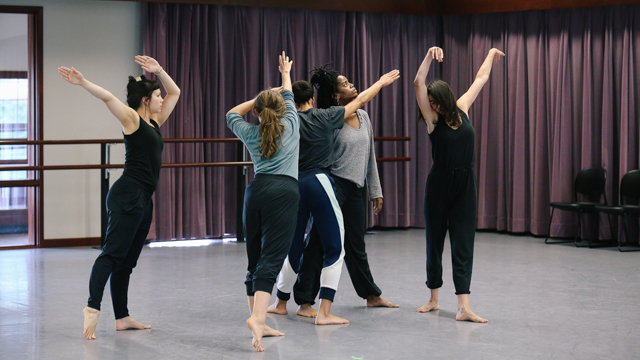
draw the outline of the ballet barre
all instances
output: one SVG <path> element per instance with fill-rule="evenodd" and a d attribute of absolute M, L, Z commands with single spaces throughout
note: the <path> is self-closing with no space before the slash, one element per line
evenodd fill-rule
<path fill-rule="evenodd" d="M 18 165 L 0 166 L 0 171 L 38 171 L 39 175 L 33 179 L 0 181 L 0 187 L 25 187 L 43 186 L 42 172 L 52 170 L 82 170 L 101 169 L 101 244 L 104 244 L 108 219 L 106 207 L 106 198 L 110 185 L 109 169 L 124 168 L 124 164 L 110 164 L 110 146 L 123 143 L 124 139 L 91 139 L 69 140 L 36 140 L 14 139 L 1 139 L 0 146 L 15 145 L 41 146 L 46 145 L 78 145 L 97 144 L 101 145 L 101 164 L 65 165 Z M 228 167 L 238 167 L 237 176 L 237 241 L 244 242 L 244 233 L 242 223 L 242 206 L 244 202 L 244 194 L 246 183 L 247 167 L 252 165 L 252 161 L 247 161 L 247 156 L 243 143 L 237 138 L 167 138 L 163 140 L 165 144 L 200 143 L 234 143 L 239 144 L 237 152 L 238 158 L 244 161 L 218 162 L 166 163 L 161 164 L 162 168 Z M 378 157 L 376 162 L 411 162 L 411 157 Z M 386 136 L 382 137 L 374 137 L 374 141 L 410 141 L 411 137 L 395 137 Z M 43 201 L 41 196 L 39 205 L 40 221 L 42 221 Z"/>

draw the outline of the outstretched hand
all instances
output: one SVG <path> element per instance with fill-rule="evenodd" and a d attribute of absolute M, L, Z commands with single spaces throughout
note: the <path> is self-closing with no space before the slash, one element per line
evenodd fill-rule
<path fill-rule="evenodd" d="M 284 89 L 284 87 L 282 86 L 278 87 L 275 87 L 270 89 L 270 90 L 275 91 L 279 93 L 282 93 Z"/>
<path fill-rule="evenodd" d="M 138 55 L 134 57 L 137 64 L 141 65 L 142 69 L 148 72 L 149 73 L 156 73 L 162 70 L 162 68 L 158 62 L 153 58 L 148 56 Z"/>
<path fill-rule="evenodd" d="M 500 58 L 505 56 L 505 53 L 495 48 L 492 48 L 490 51 L 491 54 L 493 51 L 494 57 L 493 59 L 494 63 L 497 63 Z"/>
<path fill-rule="evenodd" d="M 57 70 L 63 79 L 75 85 L 81 85 L 84 79 L 83 75 L 73 67 L 70 69 L 66 67 L 62 66 Z"/>
<path fill-rule="evenodd" d="M 433 47 L 429 49 L 427 55 L 428 56 L 430 55 L 431 57 L 439 62 L 443 62 L 443 52 L 442 48 L 438 47 Z"/>
<path fill-rule="evenodd" d="M 282 51 L 282 53 L 279 57 L 279 69 L 281 73 L 285 71 L 290 72 L 291 70 L 293 61 L 292 60 L 290 61 L 288 56 L 286 56 L 285 51 Z"/>
<path fill-rule="evenodd" d="M 379 81 L 381 82 L 383 86 L 385 86 L 389 85 L 395 81 L 400 77 L 400 71 L 398 70 L 393 70 L 380 77 Z"/>

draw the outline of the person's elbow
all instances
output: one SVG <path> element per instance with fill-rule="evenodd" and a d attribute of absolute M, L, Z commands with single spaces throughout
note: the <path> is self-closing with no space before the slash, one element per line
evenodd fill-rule
<path fill-rule="evenodd" d="M 115 96 L 109 92 L 105 93 L 100 99 L 101 100 L 108 106 L 110 103 L 114 103 L 115 100 L 117 100 Z"/>
<path fill-rule="evenodd" d="M 353 101 L 357 108 L 360 108 L 370 100 L 370 97 L 368 100 L 365 95 L 363 95 L 364 93 L 360 94 L 353 100 Z"/>

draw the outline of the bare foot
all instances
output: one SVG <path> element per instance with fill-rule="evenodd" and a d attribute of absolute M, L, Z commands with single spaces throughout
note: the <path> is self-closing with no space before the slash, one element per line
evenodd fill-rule
<path fill-rule="evenodd" d="M 84 318 L 84 328 L 83 335 L 88 339 L 96 339 L 95 331 L 98 321 L 100 311 L 86 306 L 83 310 Z"/>
<path fill-rule="evenodd" d="M 348 324 L 349 322 L 348 320 L 341 318 L 329 313 L 330 314 L 324 315 L 319 312 L 318 313 L 315 322 L 316 325 L 335 325 Z"/>
<path fill-rule="evenodd" d="M 317 310 L 313 309 L 310 304 L 299 305 L 297 312 L 295 313 L 300 316 L 314 318 L 316 318 L 318 313 Z"/>
<path fill-rule="evenodd" d="M 276 302 L 268 307 L 267 312 L 282 315 L 287 315 L 288 313 L 287 309 L 286 308 L 287 302 L 276 298 Z"/>
<path fill-rule="evenodd" d="M 474 313 L 469 309 L 464 307 L 459 307 L 458 312 L 456 316 L 456 320 L 461 321 L 467 321 L 481 323 L 486 323 L 489 321 L 488 320 L 480 317 Z"/>
<path fill-rule="evenodd" d="M 260 322 L 256 317 L 252 316 L 246 321 L 248 326 L 251 330 L 253 334 L 253 339 L 252 344 L 258 352 L 262 352 L 265 350 L 261 346 L 261 340 L 263 336 L 265 328 L 265 324 Z"/>
<path fill-rule="evenodd" d="M 135 330 L 150 329 L 151 327 L 152 326 L 143 324 L 128 316 L 127 317 L 119 319 L 116 320 L 116 329 L 120 331 L 123 330 Z"/>
<path fill-rule="evenodd" d="M 435 310 L 439 310 L 439 305 L 437 301 L 430 300 L 428 303 L 421 307 L 416 310 L 417 312 L 422 313 L 423 313 Z"/>
<path fill-rule="evenodd" d="M 369 307 L 382 307 L 397 308 L 400 306 L 389 301 L 379 296 L 375 296 L 371 295 L 367 297 L 366 302 L 366 306 Z"/>
<path fill-rule="evenodd" d="M 263 333 L 263 337 L 279 336 L 283 336 L 285 335 L 284 333 L 274 329 L 270 327 L 265 324 L 264 330 Z"/>

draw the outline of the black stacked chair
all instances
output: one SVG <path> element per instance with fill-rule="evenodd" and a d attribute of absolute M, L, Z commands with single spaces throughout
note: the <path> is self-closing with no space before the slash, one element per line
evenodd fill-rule
<path fill-rule="evenodd" d="M 627 220 L 629 216 L 640 216 L 640 206 L 638 205 L 629 204 L 630 200 L 635 199 L 636 201 L 640 200 L 640 170 L 631 170 L 622 177 L 620 187 L 620 206 L 604 206 L 600 205 L 595 207 L 596 210 L 607 214 L 622 216 L 623 222 L 622 230 L 618 237 L 618 248 L 620 252 L 631 251 L 640 251 L 640 247 L 629 245 L 628 239 L 626 238 L 629 234 L 627 227 Z M 625 248 L 621 240 L 624 234 L 625 236 Z"/>
<path fill-rule="evenodd" d="M 552 210 L 549 221 L 548 237 L 545 240 L 545 244 L 564 243 L 572 241 L 570 240 L 556 240 L 550 241 L 550 235 L 552 219 L 555 209 L 577 213 L 578 217 L 578 230 L 573 240 L 574 244 L 578 247 L 578 240 L 582 225 L 582 214 L 597 213 L 596 206 L 601 205 L 608 205 L 605 192 L 606 174 L 606 170 L 602 168 L 590 168 L 581 170 L 576 177 L 574 184 L 574 196 L 575 202 L 551 202 L 550 206 Z M 579 195 L 588 199 L 595 196 L 604 197 L 604 203 L 599 202 L 579 201 Z M 592 240 L 590 236 L 588 246 L 592 248 Z M 610 228 L 612 229 L 610 216 L 609 218 Z"/>

